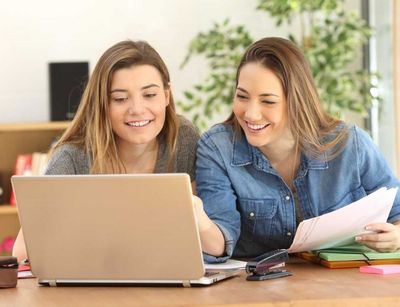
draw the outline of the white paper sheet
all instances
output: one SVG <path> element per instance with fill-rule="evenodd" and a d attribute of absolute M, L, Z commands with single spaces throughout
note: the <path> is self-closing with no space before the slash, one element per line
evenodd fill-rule
<path fill-rule="evenodd" d="M 247 262 L 243 261 L 236 260 L 232 259 L 228 259 L 226 262 L 222 263 L 209 264 L 205 263 L 205 269 L 208 270 L 224 270 L 241 269 L 245 269 Z"/>
<path fill-rule="evenodd" d="M 33 278 L 34 278 L 34 277 L 31 271 L 30 270 L 28 271 L 19 271 L 18 274 L 18 279 Z"/>
<path fill-rule="evenodd" d="M 288 251 L 290 253 L 314 250 L 344 245 L 354 242 L 354 237 L 363 233 L 367 233 L 365 226 L 372 223 L 382 223 L 386 222 L 393 204 L 397 192 L 397 188 L 388 189 L 384 187 L 363 198 L 346 206 L 334 211 L 314 218 L 302 221 L 298 227 L 294 240 Z"/>

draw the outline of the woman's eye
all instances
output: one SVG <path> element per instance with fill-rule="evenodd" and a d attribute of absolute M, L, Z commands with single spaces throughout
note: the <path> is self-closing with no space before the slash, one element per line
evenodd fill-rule
<path fill-rule="evenodd" d="M 262 100 L 262 103 L 268 104 L 273 105 L 271 104 L 276 104 L 276 102 L 274 101 L 266 100 Z"/>
<path fill-rule="evenodd" d="M 236 94 L 236 97 L 239 99 L 244 100 L 248 98 L 244 95 L 240 94 Z"/>
<path fill-rule="evenodd" d="M 158 94 L 154 93 L 148 93 L 143 95 L 145 96 L 143 97 L 148 98 L 152 98 L 156 96 Z"/>
<path fill-rule="evenodd" d="M 118 103 L 122 103 L 126 101 L 128 99 L 125 97 L 116 97 L 112 98 L 113 101 Z"/>

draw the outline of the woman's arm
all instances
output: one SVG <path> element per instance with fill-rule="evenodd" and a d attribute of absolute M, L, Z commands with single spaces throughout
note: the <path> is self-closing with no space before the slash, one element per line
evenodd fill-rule
<path fill-rule="evenodd" d="M 196 168 L 196 179 L 198 196 L 201 200 L 195 201 L 197 214 L 199 219 L 199 226 L 201 239 L 206 262 L 222 262 L 231 257 L 235 246 L 240 234 L 240 215 L 236 207 L 236 197 L 226 166 L 226 159 L 230 159 L 228 152 L 231 152 L 229 141 L 225 140 L 224 145 L 220 148 L 214 142 L 211 135 L 205 133 L 198 142 Z M 215 138 L 220 137 L 224 138 L 224 135 L 219 134 L 214 136 Z"/>
<path fill-rule="evenodd" d="M 358 157 L 358 161 L 361 180 L 362 185 L 368 194 L 382 187 L 392 188 L 393 187 L 400 187 L 400 182 L 393 173 L 379 149 L 374 143 L 367 133 L 360 129 L 355 129 L 357 139 Z M 369 234 L 360 235 L 356 237 L 356 241 L 380 252 L 392 252 L 398 250 L 400 246 L 400 193 L 397 192 L 387 223 L 374 223 L 366 226 L 365 229 L 374 232 Z"/>
<path fill-rule="evenodd" d="M 359 128 L 355 128 L 356 143 L 357 151 L 357 164 L 359 169 L 361 184 L 368 195 L 382 187 L 392 188 L 395 187 L 400 188 L 400 182 L 391 169 L 380 150 L 367 133 Z M 400 221 L 400 192 L 397 192 L 393 205 L 388 218 L 388 223 L 393 223 Z"/>

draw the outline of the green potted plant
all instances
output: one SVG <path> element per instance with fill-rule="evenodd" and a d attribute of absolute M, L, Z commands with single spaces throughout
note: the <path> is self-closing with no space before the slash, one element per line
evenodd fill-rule
<path fill-rule="evenodd" d="M 277 27 L 285 24 L 289 29 L 293 26 L 300 29 L 300 35 L 289 34 L 288 38 L 300 47 L 304 52 L 310 63 L 315 81 L 325 109 L 332 114 L 339 117 L 347 110 L 357 112 L 363 117 L 367 117 L 369 108 L 374 100 L 380 102 L 380 97 L 372 90 L 376 85 L 378 76 L 363 69 L 355 69 L 352 65 L 355 59 L 360 56 L 362 45 L 367 42 L 372 33 L 365 21 L 353 12 L 344 9 L 344 0 L 259 0 L 256 9 L 269 13 L 271 17 L 275 18 Z M 185 112 L 191 115 L 194 123 L 202 130 L 207 128 L 209 122 L 221 113 L 228 114 L 234 93 L 236 68 L 241 56 L 246 48 L 254 41 L 243 25 L 231 25 L 227 18 L 224 22 L 215 24 L 209 31 L 200 33 L 191 41 L 188 53 L 182 65 L 183 68 L 193 56 L 198 55 L 206 57 L 210 73 L 203 82 L 184 92 L 185 100 L 178 102 L 178 106 Z"/>

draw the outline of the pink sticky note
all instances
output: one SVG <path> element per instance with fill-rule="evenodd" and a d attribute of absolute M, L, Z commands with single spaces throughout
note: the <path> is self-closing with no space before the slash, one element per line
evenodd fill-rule
<path fill-rule="evenodd" d="M 24 271 L 28 271 L 30 270 L 30 266 L 28 265 L 19 265 L 18 270 L 18 272 Z"/>
<path fill-rule="evenodd" d="M 361 273 L 383 274 L 393 274 L 400 273 L 400 265 L 372 265 L 368 266 L 361 266 L 359 269 Z"/>

